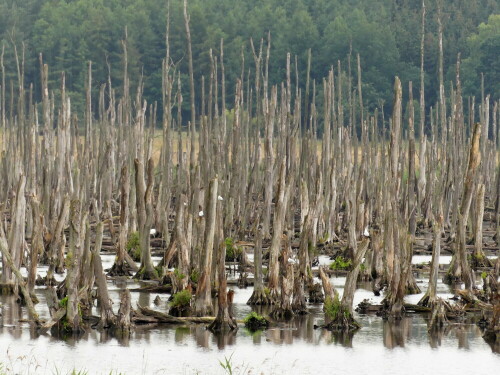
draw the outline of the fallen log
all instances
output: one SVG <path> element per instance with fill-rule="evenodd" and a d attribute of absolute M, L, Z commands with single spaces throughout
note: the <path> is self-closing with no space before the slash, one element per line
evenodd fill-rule
<path fill-rule="evenodd" d="M 207 324 L 212 323 L 215 319 L 215 317 L 175 317 L 168 314 L 157 311 L 137 304 L 138 310 L 139 308 L 139 313 L 149 318 L 153 318 L 153 320 L 145 319 L 149 322 L 153 323 L 178 324 L 194 323 L 197 324 Z M 135 318 L 134 321 L 138 321 Z"/>

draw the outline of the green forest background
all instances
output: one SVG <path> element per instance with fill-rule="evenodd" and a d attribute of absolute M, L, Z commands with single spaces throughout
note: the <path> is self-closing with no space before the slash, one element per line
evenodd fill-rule
<path fill-rule="evenodd" d="M 300 85 L 304 87 L 308 48 L 312 50 L 311 77 L 320 83 L 332 64 L 336 68 L 337 60 L 341 60 L 342 70 L 348 72 L 347 57 L 352 46 L 352 77 L 356 80 L 356 54 L 361 56 L 363 99 L 370 110 L 382 104 L 390 111 L 394 75 L 399 76 L 405 86 L 412 79 L 415 92 L 419 89 L 421 0 L 189 0 L 195 81 L 200 84 L 202 75 L 208 76 L 210 71 L 209 49 L 219 54 L 220 38 L 224 38 L 224 58 L 229 106 L 236 78 L 241 74 L 241 50 L 245 55 L 245 69 L 255 69 L 249 42 L 252 37 L 257 46 L 270 30 L 272 42 L 269 77 L 272 84 L 284 81 L 287 51 L 297 56 Z M 119 92 L 123 79 L 123 57 L 122 42 L 126 26 L 128 31 L 129 71 L 133 83 L 137 83 L 142 72 L 144 79 L 144 95 L 148 102 L 161 101 L 161 79 L 162 61 L 165 57 L 165 36 L 167 13 L 166 0 L 0 0 L 0 39 L 5 47 L 6 85 L 8 91 L 18 83 L 14 49 L 15 44 L 19 55 L 25 46 L 25 85 L 32 83 L 35 100 L 39 97 L 40 68 L 39 53 L 49 66 L 50 86 L 55 89 L 59 88 L 61 72 L 65 71 L 67 89 L 71 96 L 74 110 L 83 110 L 87 61 L 93 61 L 93 90 L 108 81 L 108 63 L 113 85 Z M 445 90 L 454 82 L 457 54 L 461 52 L 464 95 L 481 96 L 481 73 L 484 73 L 484 91 L 496 100 L 500 94 L 500 8 L 498 0 L 443 0 Z M 425 70 L 426 74 L 426 105 L 435 105 L 438 93 L 438 41 L 436 0 L 426 0 Z M 189 95 L 188 62 L 181 0 L 170 0 L 170 41 L 172 61 L 181 73 L 185 110 L 189 113 Z"/>

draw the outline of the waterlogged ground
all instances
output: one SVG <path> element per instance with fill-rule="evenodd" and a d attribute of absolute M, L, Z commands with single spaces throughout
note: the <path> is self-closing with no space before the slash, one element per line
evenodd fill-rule
<path fill-rule="evenodd" d="M 4 368 L 15 374 L 66 374 L 74 369 L 92 374 L 124 373 L 129 374 L 226 374 L 220 363 L 228 360 L 234 374 L 408 374 L 439 373 L 494 374 L 500 367 L 500 349 L 492 347 L 483 340 L 481 331 L 474 323 L 451 325 L 439 333 L 430 335 L 427 331 L 427 316 L 413 314 L 396 323 L 389 323 L 376 316 L 356 314 L 356 318 L 363 328 L 353 335 L 336 335 L 313 326 L 323 322 L 322 305 L 310 305 L 310 315 L 298 317 L 287 323 L 281 323 L 266 331 L 252 334 L 242 327 L 233 335 L 215 336 L 201 325 L 175 326 L 137 327 L 128 339 L 118 339 L 92 329 L 78 338 L 55 338 L 50 335 L 38 336 L 28 324 L 18 321 L 27 318 L 25 309 L 16 304 L 11 297 L 1 297 L 0 336 L 0 361 Z M 234 311 L 238 319 L 243 319 L 252 309 L 245 304 L 252 292 L 252 288 L 236 289 Z M 161 295 L 162 301 L 158 307 L 152 302 L 157 294 L 132 292 L 133 306 L 136 302 L 166 312 L 168 295 Z M 369 284 L 361 284 L 355 295 L 355 306 L 366 297 L 376 303 L 383 297 L 374 297 Z M 40 300 L 37 309 L 42 317 L 48 318 L 43 287 L 35 291 Z M 116 301 L 125 282 L 109 282 L 110 296 Z M 447 285 L 438 284 L 438 292 L 444 299 L 453 296 Z M 332 282 L 342 295 L 345 277 L 332 277 Z M 426 290 L 427 275 L 418 275 L 417 280 L 422 290 Z M 407 302 L 416 303 L 423 294 L 407 296 Z M 425 256 L 414 256 L 413 263 L 429 261 Z M 104 256 L 105 268 L 114 258 Z M 129 289 L 140 285 L 127 282 Z M 441 259 L 445 264 L 449 259 Z"/>

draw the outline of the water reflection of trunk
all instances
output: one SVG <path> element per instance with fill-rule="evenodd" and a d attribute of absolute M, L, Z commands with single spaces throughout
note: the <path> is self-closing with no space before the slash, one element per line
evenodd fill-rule
<path fill-rule="evenodd" d="M 138 302 L 139 305 L 149 307 L 151 302 L 151 294 L 147 292 L 143 293 L 139 293 Z"/>
<path fill-rule="evenodd" d="M 219 350 L 223 349 L 227 346 L 232 346 L 236 344 L 236 331 L 232 330 L 234 331 L 229 331 L 222 334 L 221 333 L 215 334 L 214 335 L 215 340 L 217 345 L 217 347 Z"/>
<path fill-rule="evenodd" d="M 197 346 L 203 348 L 209 348 L 209 341 L 212 336 L 211 332 L 205 329 L 205 327 L 199 326 L 197 326 L 194 333 Z"/>
<path fill-rule="evenodd" d="M 263 331 L 258 331 L 252 334 L 252 343 L 255 345 L 260 345 L 262 342 Z"/>
<path fill-rule="evenodd" d="M 391 349 L 397 347 L 405 347 L 405 342 L 410 335 L 411 323 L 412 319 L 408 318 L 402 318 L 404 319 L 388 322 L 390 321 L 383 321 L 383 343 L 386 348 Z"/>
<path fill-rule="evenodd" d="M 469 349 L 469 342 L 467 332 L 465 327 L 457 327 L 455 333 L 458 340 L 458 348 L 461 349 Z"/>
<path fill-rule="evenodd" d="M 175 330 L 174 336 L 174 340 L 176 344 L 179 344 L 183 342 L 185 338 L 191 335 L 192 331 L 189 327 L 182 326 L 180 327 L 176 327 Z"/>
<path fill-rule="evenodd" d="M 428 333 L 429 340 L 429 344 L 431 348 L 436 349 L 442 345 L 442 341 L 444 337 L 448 335 L 450 331 L 450 326 L 446 326 L 444 327 L 433 327 L 435 328 L 429 330 Z"/>

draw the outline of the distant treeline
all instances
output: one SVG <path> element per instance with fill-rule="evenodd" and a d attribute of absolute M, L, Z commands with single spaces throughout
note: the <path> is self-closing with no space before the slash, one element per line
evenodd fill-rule
<path fill-rule="evenodd" d="M 384 105 L 386 111 L 390 111 L 393 81 L 397 74 L 404 84 L 412 79 L 414 90 L 419 89 L 420 41 L 422 2 L 416 0 L 189 0 L 189 8 L 195 82 L 201 87 L 201 76 L 210 74 L 209 50 L 219 56 L 220 40 L 224 38 L 224 60 L 228 103 L 231 108 L 236 79 L 243 74 L 246 80 L 254 65 L 249 41 L 252 37 L 256 49 L 269 30 L 271 37 L 271 60 L 269 68 L 269 83 L 277 83 L 285 80 L 286 54 L 290 52 L 294 72 L 296 60 L 299 78 L 306 76 L 308 48 L 312 51 L 311 78 L 321 80 L 338 61 L 348 77 L 350 56 L 352 81 L 357 82 L 356 55 L 361 57 L 363 99 L 367 108 L 373 109 Z M 111 84 L 120 92 L 123 80 L 123 42 L 127 28 L 128 66 L 130 77 L 144 76 L 144 96 L 150 103 L 161 102 L 161 73 L 165 50 L 167 0 L 0 0 L 0 38 L 5 47 L 4 58 L 7 94 L 18 85 L 15 48 L 21 61 L 24 48 L 24 85 L 34 84 L 34 100 L 39 100 L 40 71 L 39 54 L 43 52 L 43 61 L 49 65 L 49 87 L 58 89 L 62 70 L 66 75 L 66 83 L 75 111 L 83 113 L 87 61 L 92 60 L 93 88 L 96 92 L 111 77 Z M 464 96 L 473 95 L 479 98 L 481 94 L 481 73 L 484 73 L 484 92 L 497 100 L 500 94 L 500 6 L 498 0 L 441 0 L 444 35 L 444 66 L 445 82 L 454 82 L 457 54 L 461 52 Z M 426 0 L 425 64 L 426 78 L 426 106 L 434 105 L 438 98 L 438 53 L 437 4 L 440 0 Z M 170 29 L 169 38 L 172 63 L 176 65 L 184 88 L 189 87 L 187 54 L 182 0 L 170 0 Z M 188 90 L 184 90 L 183 112 L 189 114 Z M 305 82 L 299 82 L 300 87 L 305 87 Z M 139 82 L 131 82 L 133 88 Z M 199 97 L 196 106 L 201 106 Z"/>

